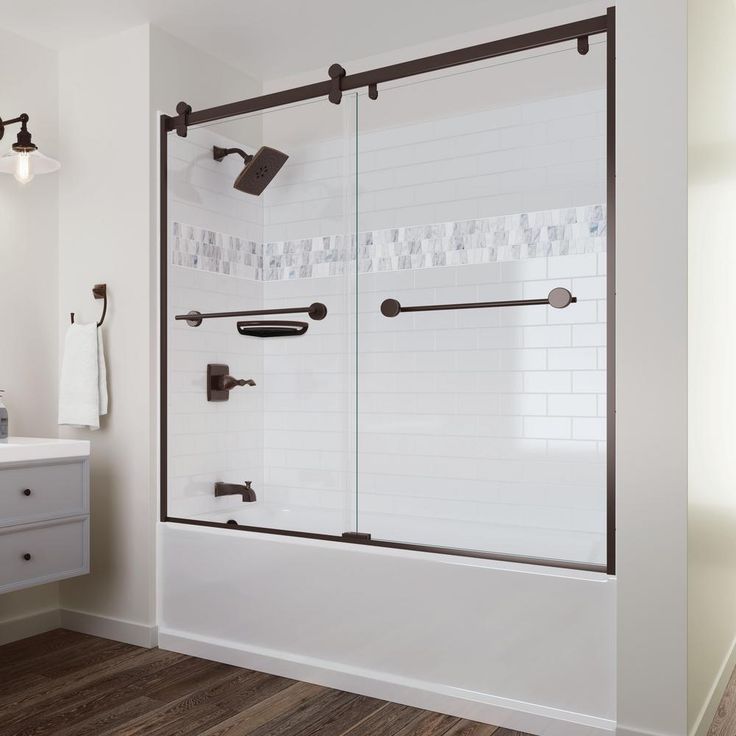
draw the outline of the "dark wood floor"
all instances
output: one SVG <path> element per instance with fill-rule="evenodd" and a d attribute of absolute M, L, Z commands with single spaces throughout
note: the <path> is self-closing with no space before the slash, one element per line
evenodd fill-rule
<path fill-rule="evenodd" d="M 528 736 L 517 732 L 288 679 L 156 649 L 145 649 L 59 629 L 0 647 L 0 736 L 405 736 Z"/>
<path fill-rule="evenodd" d="M 733 736 L 736 732 L 736 670 L 732 675 L 715 716 L 714 720 L 708 731 L 708 736 Z"/>

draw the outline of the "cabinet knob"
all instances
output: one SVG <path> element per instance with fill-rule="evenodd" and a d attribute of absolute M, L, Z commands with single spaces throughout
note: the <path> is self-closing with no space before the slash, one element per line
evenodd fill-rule
<path fill-rule="evenodd" d="M 23 555 L 23 559 L 27 561 L 30 561 L 32 557 L 30 553 L 26 553 L 24 554 Z"/>
<path fill-rule="evenodd" d="M 32 495 L 31 494 L 31 489 L 27 488 L 23 490 L 23 495 L 28 496 Z"/>

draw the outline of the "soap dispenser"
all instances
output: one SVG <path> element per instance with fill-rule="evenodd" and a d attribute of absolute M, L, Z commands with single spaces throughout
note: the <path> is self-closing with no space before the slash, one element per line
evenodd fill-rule
<path fill-rule="evenodd" d="M 7 409 L 2 402 L 2 394 L 4 393 L 2 389 L 0 389 L 0 443 L 7 443 L 8 441 L 9 428 L 8 419 L 8 413 Z"/>

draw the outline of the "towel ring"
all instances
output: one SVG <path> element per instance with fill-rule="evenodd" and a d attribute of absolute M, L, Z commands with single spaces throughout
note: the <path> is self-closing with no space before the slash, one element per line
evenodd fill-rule
<path fill-rule="evenodd" d="M 103 323 L 106 315 L 108 303 L 107 296 L 107 288 L 106 284 L 96 284 L 92 290 L 93 295 L 95 299 L 104 299 L 103 309 L 101 317 L 99 322 L 96 323 L 99 328 Z M 74 324 L 75 320 L 75 312 L 70 313 L 71 319 L 71 323 Z"/>

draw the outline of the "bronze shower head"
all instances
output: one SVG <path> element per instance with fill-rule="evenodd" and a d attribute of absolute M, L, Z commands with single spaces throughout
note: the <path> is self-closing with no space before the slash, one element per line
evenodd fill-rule
<path fill-rule="evenodd" d="M 233 186 L 239 191 L 257 196 L 261 195 L 265 189 L 287 160 L 289 155 L 268 146 L 261 147 L 255 155 L 250 155 L 238 148 L 225 149 L 214 145 L 213 150 L 213 158 L 218 161 L 222 161 L 228 154 L 235 153 L 241 155 L 245 163 L 245 167 L 236 179 Z"/>

